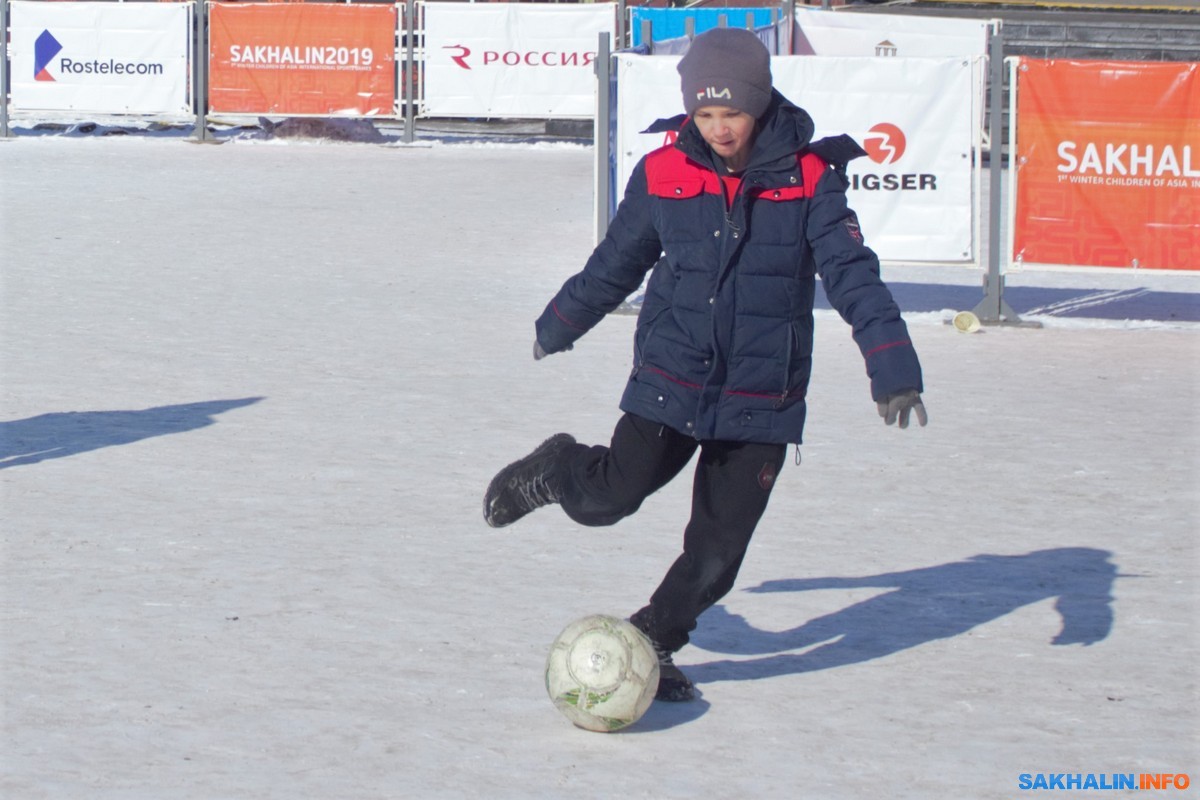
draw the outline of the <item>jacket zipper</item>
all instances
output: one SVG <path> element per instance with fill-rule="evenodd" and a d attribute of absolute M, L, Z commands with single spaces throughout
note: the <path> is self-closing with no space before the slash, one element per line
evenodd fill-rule
<path fill-rule="evenodd" d="M 793 354 L 795 350 L 798 337 L 796 333 L 794 324 L 789 323 L 788 328 L 789 334 L 783 368 L 781 393 L 774 405 L 776 409 L 781 408 L 787 400 L 789 394 L 788 379 Z"/>
<path fill-rule="evenodd" d="M 731 231 L 733 239 L 739 239 L 742 229 L 733 222 L 731 212 L 727 211 L 725 217 L 726 228 Z"/>
<path fill-rule="evenodd" d="M 634 365 L 630 378 L 636 376 L 645 363 L 643 342 L 649 340 L 660 317 L 670 309 L 664 308 L 656 313 L 647 323 L 645 327 L 646 335 L 640 339 L 635 334 L 635 358 Z"/>

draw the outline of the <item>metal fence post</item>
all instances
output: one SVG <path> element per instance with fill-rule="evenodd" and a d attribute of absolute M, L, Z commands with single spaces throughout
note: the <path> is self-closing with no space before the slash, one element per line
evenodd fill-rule
<path fill-rule="evenodd" d="M 410 144 L 415 141 L 415 105 L 413 72 L 415 68 L 415 0 L 406 0 L 405 7 L 406 54 L 404 90 L 405 104 L 405 125 L 404 142 Z"/>
<path fill-rule="evenodd" d="M 617 15 L 616 26 L 616 40 L 614 46 L 616 50 L 626 49 L 629 45 L 627 39 L 627 0 L 618 0 L 616 11 Z"/>
<path fill-rule="evenodd" d="M 599 32 L 598 37 L 598 44 L 594 70 L 597 80 L 597 107 L 594 125 L 594 139 L 596 150 L 596 243 L 600 242 L 606 234 L 609 223 L 609 211 L 611 203 L 610 176 L 610 163 L 612 159 L 610 86 L 612 68 L 610 54 L 610 41 L 608 32 Z"/>
<path fill-rule="evenodd" d="M 983 324 L 1018 324 L 1022 321 L 1003 298 L 1004 278 L 1001 272 L 1001 246 L 1000 225 L 1003 208 L 1001 187 L 1003 158 L 1003 132 L 1002 111 L 1004 63 L 1002 34 L 997 30 L 991 30 L 989 40 L 989 81 L 990 87 L 989 118 L 989 231 L 988 270 L 983 279 L 984 297 L 973 312 Z"/>
<path fill-rule="evenodd" d="M 208 44 L 209 24 L 209 10 L 207 0 L 198 0 L 195 6 L 195 24 L 196 28 L 193 70 L 194 103 L 196 114 L 194 134 L 197 141 L 206 142 L 214 139 L 207 126 L 209 48 Z"/>
<path fill-rule="evenodd" d="M 784 37 L 784 43 L 782 49 L 784 54 L 789 55 L 793 55 L 793 32 L 795 24 L 795 0 L 784 0 L 783 7 L 783 11 L 785 19 L 783 27 Z"/>
<path fill-rule="evenodd" d="M 8 138 L 10 134 L 8 122 L 8 35 L 8 0 L 0 0 L 0 138 Z"/>

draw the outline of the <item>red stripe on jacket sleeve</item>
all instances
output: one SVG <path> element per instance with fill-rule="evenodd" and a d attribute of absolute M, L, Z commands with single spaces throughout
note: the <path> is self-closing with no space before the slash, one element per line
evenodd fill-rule
<path fill-rule="evenodd" d="M 866 358 L 885 350 L 900 346 L 911 346 L 911 340 L 900 340 L 877 346 L 866 353 Z"/>
<path fill-rule="evenodd" d="M 575 323 L 562 314 L 559 309 L 556 302 L 552 302 L 552 308 L 557 318 L 570 328 L 582 331 L 586 331 L 586 328 Z"/>

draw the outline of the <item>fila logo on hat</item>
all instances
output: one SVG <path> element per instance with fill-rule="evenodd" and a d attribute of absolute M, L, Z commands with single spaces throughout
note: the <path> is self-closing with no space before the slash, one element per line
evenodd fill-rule
<path fill-rule="evenodd" d="M 719 90 L 715 87 L 709 86 L 696 93 L 697 100 L 707 99 L 714 100 L 719 99 L 732 100 L 731 90 L 727 87 Z"/>

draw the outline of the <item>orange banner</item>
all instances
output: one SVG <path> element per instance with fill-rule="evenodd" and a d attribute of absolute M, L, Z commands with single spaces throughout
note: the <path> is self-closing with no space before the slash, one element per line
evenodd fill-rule
<path fill-rule="evenodd" d="M 395 101 L 395 5 L 299 4 L 211 4 L 210 9 L 210 35 L 209 112 L 341 116 L 392 115 Z"/>
<path fill-rule="evenodd" d="M 1017 74 L 1017 184 L 1013 258 L 1020 262 L 1061 265 L 1200 270 L 1200 64 L 1039 60 L 1022 58 Z"/>

